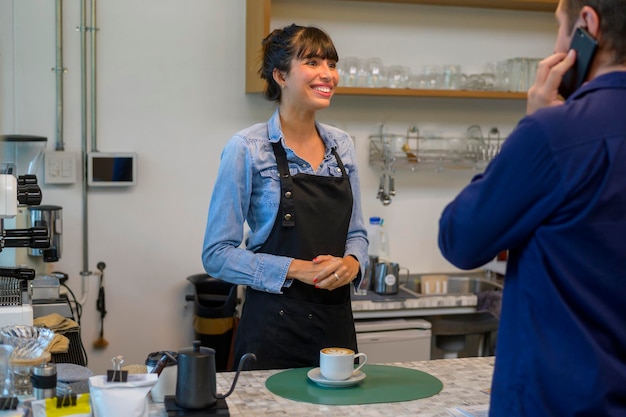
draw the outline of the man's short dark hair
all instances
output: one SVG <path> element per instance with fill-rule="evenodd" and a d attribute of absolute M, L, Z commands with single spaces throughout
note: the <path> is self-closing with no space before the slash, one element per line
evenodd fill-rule
<path fill-rule="evenodd" d="M 626 0 L 563 0 L 564 10 L 566 14 L 569 33 L 573 33 L 574 29 L 574 25 L 583 6 L 588 6 L 592 8 L 597 12 L 600 22 L 600 31 L 604 44 L 600 46 L 608 50 L 613 51 L 615 55 L 613 64 L 626 64 Z"/>

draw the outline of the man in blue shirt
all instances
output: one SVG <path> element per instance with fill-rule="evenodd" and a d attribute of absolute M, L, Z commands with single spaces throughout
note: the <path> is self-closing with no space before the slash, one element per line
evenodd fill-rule
<path fill-rule="evenodd" d="M 535 83 L 528 93 L 527 113 L 503 145 L 500 154 L 443 211 L 440 221 L 439 246 L 444 256 L 457 267 L 467 269 L 479 267 L 492 259 L 502 250 L 509 250 L 490 406 L 490 416 L 502 417 L 529 416 L 626 416 L 626 23 L 626 0 L 560 0 L 555 14 L 559 27 L 554 54 L 539 63 Z M 566 51 L 577 27 L 585 28 L 599 44 L 585 83 L 566 100 L 558 96 L 557 89 L 565 73 L 575 62 L 576 52 Z"/>

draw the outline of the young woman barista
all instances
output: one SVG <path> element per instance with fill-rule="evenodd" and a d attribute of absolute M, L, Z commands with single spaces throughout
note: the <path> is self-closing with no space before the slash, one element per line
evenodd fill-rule
<path fill-rule="evenodd" d="M 210 205 L 202 256 L 204 268 L 209 275 L 233 283 L 247 286 L 244 306 L 235 342 L 235 363 L 247 352 L 256 353 L 257 361 L 252 367 L 258 369 L 276 369 L 319 365 L 319 349 L 331 346 L 345 347 L 358 350 L 350 300 L 352 285 L 358 285 L 367 261 L 367 241 L 360 200 L 360 187 L 353 144 L 348 133 L 316 121 L 316 112 L 328 107 L 338 83 L 337 63 L 338 55 L 330 37 L 319 28 L 294 25 L 272 31 L 262 42 L 260 77 L 265 80 L 265 97 L 279 104 L 268 122 L 256 124 L 234 135 L 224 149 Z M 240 248 L 244 233 L 244 221 L 250 229 L 245 248 Z"/>

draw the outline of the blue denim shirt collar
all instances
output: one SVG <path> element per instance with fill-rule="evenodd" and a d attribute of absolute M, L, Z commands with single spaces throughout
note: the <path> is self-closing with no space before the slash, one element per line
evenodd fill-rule
<path fill-rule="evenodd" d="M 286 149 L 288 148 L 285 143 L 280 122 L 280 115 L 279 110 L 277 107 L 268 122 L 268 137 L 270 142 L 274 143 L 282 140 L 282 144 Z M 326 155 L 330 155 L 330 150 L 337 147 L 337 143 L 333 133 L 326 130 L 319 122 L 315 121 L 316 128 L 325 145 L 326 151 Z"/>

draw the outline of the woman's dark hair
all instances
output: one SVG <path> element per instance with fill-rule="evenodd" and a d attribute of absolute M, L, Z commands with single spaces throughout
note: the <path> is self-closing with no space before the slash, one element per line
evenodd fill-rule
<path fill-rule="evenodd" d="M 281 88 L 272 76 L 275 68 L 282 72 L 288 73 L 291 68 L 291 62 L 294 58 L 299 59 L 315 57 L 338 61 L 338 54 L 330 37 L 321 29 L 314 27 L 305 27 L 292 24 L 281 29 L 275 29 L 262 41 L 261 56 L 261 66 L 258 72 L 261 78 L 265 80 L 264 95 L 267 100 L 280 102 L 281 94 Z"/>
<path fill-rule="evenodd" d="M 564 0 L 564 8 L 568 21 L 569 34 L 573 32 L 575 23 L 583 6 L 588 6 L 594 9 L 598 14 L 600 21 L 600 32 L 606 43 L 604 45 L 607 50 L 614 52 L 614 64 L 626 64 L 626 0 Z"/>

